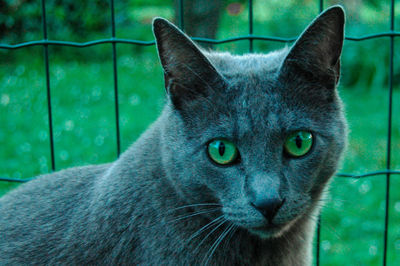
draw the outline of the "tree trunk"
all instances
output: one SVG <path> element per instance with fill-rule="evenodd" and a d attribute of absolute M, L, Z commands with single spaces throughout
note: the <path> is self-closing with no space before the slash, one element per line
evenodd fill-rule
<path fill-rule="evenodd" d="M 218 27 L 223 0 L 184 0 L 183 3 L 183 8 L 184 30 L 189 36 L 194 37 L 203 37 L 208 38 L 215 39 Z M 180 17 L 180 11 L 179 0 L 175 0 L 175 9 L 176 11 L 175 16 L 176 24 L 179 25 Z M 209 48 L 213 46 L 206 43 L 202 43 L 201 46 L 205 48 Z"/>

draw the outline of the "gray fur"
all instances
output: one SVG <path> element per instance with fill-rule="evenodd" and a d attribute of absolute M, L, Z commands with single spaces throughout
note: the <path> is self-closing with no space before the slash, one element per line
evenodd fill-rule
<path fill-rule="evenodd" d="M 169 100 L 157 121 L 114 163 L 69 169 L 38 177 L 10 192 L 0 199 L 0 265 L 45 264 L 140 265 L 311 265 L 312 239 L 322 194 L 336 170 L 346 142 L 347 130 L 341 102 L 335 88 L 338 82 L 343 35 L 344 15 L 341 7 L 332 7 L 318 17 L 292 47 L 264 55 L 256 54 L 237 56 L 226 53 L 202 52 L 181 32 L 162 18 L 154 20 L 154 31 L 161 61 L 165 70 L 165 81 Z M 206 142 L 217 137 L 228 137 L 238 146 L 242 161 L 227 168 L 212 164 L 206 154 Z M 288 133 L 299 128 L 314 132 L 315 142 L 311 152 L 302 158 L 292 159 L 283 154 L 283 142 Z M 286 199 L 273 221 L 277 228 L 269 228 L 265 218 L 249 203 L 257 196 L 268 197 L 272 190 Z M 207 230 L 199 231 L 202 227 L 221 216 Z M 215 249 L 213 245 L 222 234 L 225 238 Z M 193 204 L 211 204 L 185 207 Z"/>

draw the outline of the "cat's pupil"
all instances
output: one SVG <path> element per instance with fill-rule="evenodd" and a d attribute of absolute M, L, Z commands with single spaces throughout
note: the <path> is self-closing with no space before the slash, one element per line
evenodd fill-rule
<path fill-rule="evenodd" d="M 300 136 L 298 135 L 297 134 L 295 141 L 297 148 L 299 148 L 300 149 L 302 145 L 302 140 Z"/>
<path fill-rule="evenodd" d="M 220 156 L 223 156 L 225 152 L 225 144 L 223 142 L 219 142 L 218 151 Z"/>

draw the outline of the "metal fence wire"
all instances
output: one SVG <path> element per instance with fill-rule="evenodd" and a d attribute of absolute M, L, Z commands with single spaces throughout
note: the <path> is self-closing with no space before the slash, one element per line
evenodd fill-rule
<path fill-rule="evenodd" d="M 111 37 L 107 39 L 100 39 L 82 43 L 76 42 L 48 40 L 47 33 L 46 10 L 46 0 L 41 0 L 41 11 L 43 31 L 43 40 L 26 42 L 13 45 L 4 44 L 0 44 L 0 49 L 17 49 L 32 46 L 42 46 L 44 54 L 44 63 L 46 79 L 47 103 L 50 141 L 51 161 L 51 168 L 55 172 L 54 139 L 53 132 L 50 77 L 49 70 L 49 58 L 48 45 L 61 46 L 67 46 L 81 48 L 107 43 L 112 45 L 113 72 L 114 82 L 114 98 L 115 112 L 116 134 L 116 152 L 118 157 L 121 151 L 120 146 L 120 137 L 118 91 L 117 53 L 116 49 L 117 43 L 122 43 L 143 46 L 150 46 L 156 43 L 153 41 L 147 41 L 116 38 L 115 29 L 115 21 L 114 0 L 110 0 L 111 33 Z M 400 32 L 396 32 L 394 27 L 395 15 L 395 0 L 390 0 L 390 22 L 389 31 L 357 37 L 346 36 L 345 41 L 361 41 L 378 38 L 389 38 L 390 42 L 389 67 L 388 94 L 389 102 L 388 109 L 387 132 L 386 163 L 386 169 L 379 171 L 363 173 L 359 175 L 340 173 L 335 176 L 339 177 L 357 179 L 380 175 L 386 176 L 385 213 L 383 243 L 384 241 L 383 258 L 382 265 L 387 266 L 387 260 L 388 224 L 389 218 L 389 201 L 390 181 L 391 175 L 400 175 L 400 171 L 391 170 L 392 123 L 393 82 L 394 48 L 394 41 L 395 37 L 400 37 Z M 288 43 L 295 41 L 297 38 L 284 38 L 272 36 L 261 36 L 253 34 L 253 0 L 248 0 L 248 35 L 238 36 L 219 40 L 204 38 L 193 37 L 192 39 L 200 43 L 219 44 L 244 40 L 248 40 L 249 44 L 249 52 L 253 52 L 253 40 L 257 40 Z M 316 258 L 315 262 L 317 266 L 320 266 L 320 243 L 321 217 L 319 217 L 317 229 L 315 253 Z M 178 26 L 184 31 L 183 0 L 179 0 Z M 30 179 L 20 179 L 4 178 L 0 177 L 0 181 L 24 183 Z M 323 0 L 318 0 L 319 12 L 323 12 Z"/>

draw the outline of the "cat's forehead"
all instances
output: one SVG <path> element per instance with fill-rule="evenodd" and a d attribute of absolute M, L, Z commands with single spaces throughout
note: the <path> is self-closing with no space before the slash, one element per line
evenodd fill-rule
<path fill-rule="evenodd" d="M 272 131 L 276 133 L 300 129 L 312 129 L 324 131 L 324 124 L 331 119 L 321 114 L 318 102 L 312 105 L 305 105 L 301 96 L 294 90 L 287 88 L 277 81 L 280 67 L 288 52 L 287 48 L 267 54 L 249 54 L 240 56 L 227 53 L 211 53 L 206 55 L 217 69 L 224 77 L 228 83 L 228 87 L 224 95 L 214 100 L 218 110 L 219 116 L 213 128 L 221 128 L 225 130 L 232 131 L 232 135 L 244 136 L 248 134 L 252 135 L 256 132 L 260 132 L 260 134 L 267 134 Z M 294 86 L 300 85 L 305 87 L 309 87 L 307 83 L 303 81 L 300 82 L 293 79 L 290 83 Z M 207 119 L 207 124 L 211 120 Z"/>
<path fill-rule="evenodd" d="M 256 105 L 261 107 L 266 104 L 270 106 L 270 102 L 282 102 L 281 95 L 282 91 L 276 89 L 276 83 L 279 70 L 288 52 L 287 48 L 266 54 L 256 54 L 234 55 L 227 53 L 211 53 L 206 55 L 224 78 L 227 84 L 226 91 L 226 97 L 231 104 L 235 104 L 237 109 L 247 109 L 248 106 Z M 271 109 L 269 108 L 262 108 L 265 110 Z"/>
<path fill-rule="evenodd" d="M 262 75 L 271 72 L 275 71 L 279 68 L 288 52 L 288 48 L 284 48 L 284 49 L 268 53 L 269 54 L 253 54 L 237 55 L 233 55 L 227 52 L 219 53 L 204 53 L 207 57 L 222 75 L 226 77 L 238 77 L 245 80 L 247 76 L 256 75 Z"/>
<path fill-rule="evenodd" d="M 288 110 L 285 106 L 280 90 L 277 88 L 275 83 L 279 69 L 289 49 L 284 49 L 266 54 L 231 55 L 230 53 L 211 53 L 206 55 L 217 69 L 224 77 L 228 85 L 225 92 L 224 99 L 217 105 L 221 106 L 232 115 L 234 113 L 237 120 L 241 121 L 242 126 L 251 123 L 253 128 L 257 124 L 261 124 L 265 125 L 278 120 L 281 115 L 287 116 L 287 114 L 282 114 L 282 111 L 287 112 Z"/>

